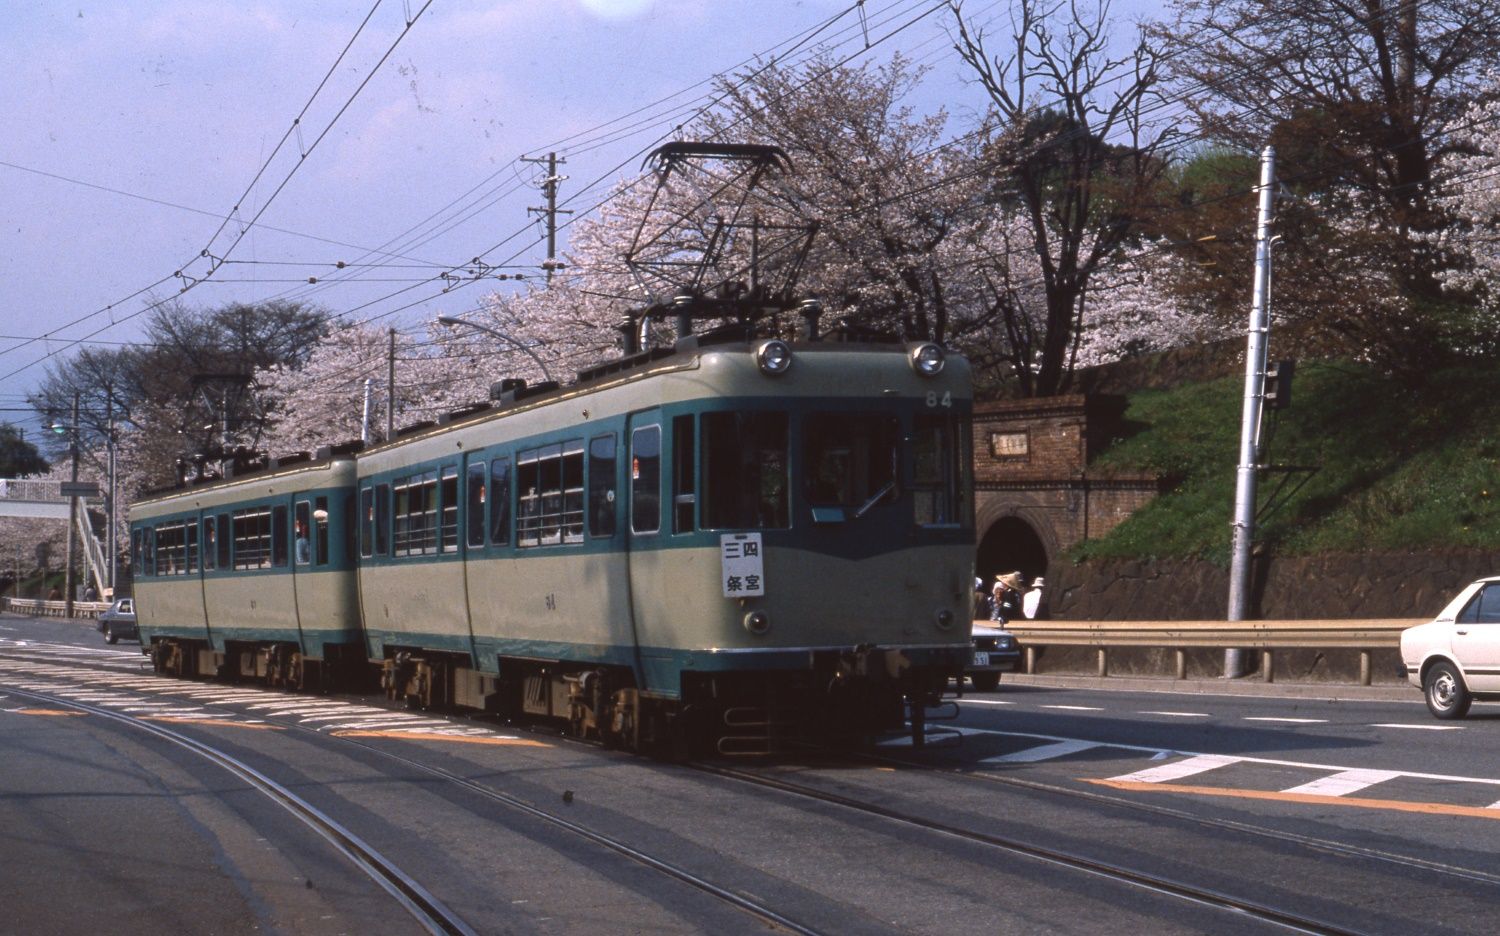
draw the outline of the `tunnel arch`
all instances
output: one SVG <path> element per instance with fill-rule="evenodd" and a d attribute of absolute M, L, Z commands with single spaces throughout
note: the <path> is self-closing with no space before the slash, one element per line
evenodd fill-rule
<path fill-rule="evenodd" d="M 1028 521 L 1017 515 L 999 517 L 985 532 L 979 543 L 976 558 L 976 575 L 983 579 L 986 587 L 992 584 L 996 575 L 1019 570 L 1028 584 L 1037 577 L 1045 575 L 1049 560 L 1048 549 L 1042 537 Z"/>

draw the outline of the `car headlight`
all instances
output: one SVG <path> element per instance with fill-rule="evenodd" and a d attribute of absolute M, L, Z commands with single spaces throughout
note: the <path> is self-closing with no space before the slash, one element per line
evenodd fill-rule
<path fill-rule="evenodd" d="M 924 342 L 913 347 L 909 354 L 910 363 L 914 371 L 918 374 L 925 377 L 934 377 L 942 371 L 945 363 L 945 354 L 941 346 L 930 342 Z"/>
<path fill-rule="evenodd" d="M 788 370 L 792 361 L 792 352 L 790 348 L 785 342 L 773 339 L 762 343 L 758 348 L 756 354 L 758 364 L 763 373 L 770 375 L 780 375 Z"/>

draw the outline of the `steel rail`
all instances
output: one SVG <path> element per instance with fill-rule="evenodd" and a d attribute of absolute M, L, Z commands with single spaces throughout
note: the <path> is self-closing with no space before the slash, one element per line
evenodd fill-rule
<path fill-rule="evenodd" d="M 417 761 L 352 738 L 339 738 L 344 741 L 401 764 L 455 784 L 477 794 L 517 810 L 529 816 L 572 833 L 636 862 L 704 892 L 749 914 L 800 936 L 822 936 L 822 932 L 797 922 L 768 907 L 714 883 L 679 866 L 652 856 L 621 841 L 539 808 L 517 797 L 437 767 Z M 288 725 L 301 730 L 319 734 L 326 739 L 330 735 L 299 725 Z"/>
<path fill-rule="evenodd" d="M 143 730 L 195 753 L 238 777 L 282 807 L 316 832 L 398 901 L 423 927 L 436 936 L 478 936 L 478 933 L 405 872 L 335 820 L 280 784 L 233 756 L 169 728 L 105 708 L 29 690 L 7 687 L 6 693 L 50 704 L 57 704 L 107 718 L 134 728 Z"/>
<path fill-rule="evenodd" d="M 1003 850 L 1011 853 L 1075 871 L 1079 871 L 1199 905 L 1245 915 L 1290 931 L 1315 936 L 1359 936 L 1355 931 L 1274 908 L 1257 902 L 1118 865 L 1024 842 L 1016 839 L 966 829 L 803 785 L 750 773 L 742 769 L 695 762 L 692 769 L 735 781 L 886 819 L 926 831 Z"/>

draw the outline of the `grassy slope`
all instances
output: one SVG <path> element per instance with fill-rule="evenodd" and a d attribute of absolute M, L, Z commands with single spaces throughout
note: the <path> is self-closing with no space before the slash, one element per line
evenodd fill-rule
<path fill-rule="evenodd" d="M 1282 554 L 1446 548 L 1500 548 L 1500 374 L 1486 371 L 1447 372 L 1433 376 L 1426 387 L 1413 391 L 1355 366 L 1307 364 L 1297 372 L 1291 408 L 1280 412 L 1270 424 L 1266 463 L 1318 468 L 1294 495 L 1262 520 L 1255 539 Z M 1244 379 L 1237 378 L 1132 395 L 1128 405 L 1126 435 L 1101 454 L 1092 467 L 1156 471 L 1168 479 L 1167 492 L 1104 538 L 1082 545 L 1074 558 L 1203 557 L 1227 564 Z M 1281 481 L 1274 472 L 1260 476 L 1261 505 Z M 1306 476 L 1292 475 L 1288 491 Z"/>

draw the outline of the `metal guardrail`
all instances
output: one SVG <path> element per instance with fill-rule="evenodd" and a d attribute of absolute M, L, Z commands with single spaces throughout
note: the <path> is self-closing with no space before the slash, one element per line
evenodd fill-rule
<path fill-rule="evenodd" d="M 1262 677 L 1269 682 L 1274 678 L 1274 655 L 1277 650 L 1310 649 L 1349 649 L 1359 651 L 1361 685 L 1371 685 L 1371 655 L 1374 650 L 1397 649 L 1402 630 L 1428 620 L 1426 619 L 1366 619 L 1222 621 L 1012 621 L 1004 626 L 1017 637 L 1023 649 L 1025 673 L 1036 673 L 1037 648 L 1060 646 L 1094 648 L 1097 652 L 1097 676 L 1108 676 L 1110 648 L 1141 647 L 1175 650 L 1177 679 L 1186 678 L 1186 650 L 1205 648 L 1260 650 Z"/>
<path fill-rule="evenodd" d="M 66 602 L 62 600 L 51 600 L 4 598 L 4 610 L 14 613 L 41 616 L 64 617 L 66 612 Z M 95 618 L 110 607 L 110 602 L 93 602 L 75 601 L 73 605 L 75 618 Z"/>

